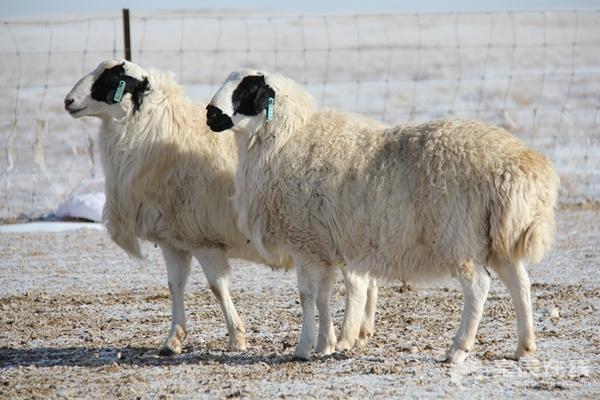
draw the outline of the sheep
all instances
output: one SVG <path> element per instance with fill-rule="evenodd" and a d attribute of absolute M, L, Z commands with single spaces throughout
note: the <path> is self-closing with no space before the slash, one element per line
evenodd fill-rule
<path fill-rule="evenodd" d="M 275 254 L 272 249 L 281 248 L 290 254 L 297 269 L 303 317 L 301 336 L 295 351 L 296 357 L 309 359 L 314 341 L 314 302 L 320 283 L 314 279 L 329 265 L 344 262 L 348 270 L 380 277 L 415 282 L 451 277 L 458 279 L 464 292 L 464 308 L 461 323 L 445 360 L 451 363 L 462 363 L 472 348 L 491 280 L 488 268 L 495 272 L 508 289 L 516 309 L 518 338 L 517 357 L 532 357 L 536 347 L 533 326 L 529 279 L 522 262 L 526 259 L 537 263 L 553 243 L 554 217 L 559 180 L 550 161 L 501 128 L 470 120 L 436 120 L 417 125 L 405 125 L 387 129 L 365 124 L 365 118 L 332 110 L 319 110 L 309 93 L 287 77 L 260 71 L 242 70 L 231 73 L 207 107 L 207 123 L 215 133 L 231 128 L 236 134 L 239 164 L 235 179 L 234 205 L 243 231 L 247 232 L 262 256 L 269 261 Z M 352 307 L 361 308 L 364 303 L 355 302 Z"/>
<path fill-rule="evenodd" d="M 219 302 L 226 322 L 229 338 L 228 349 L 242 351 L 247 349 L 244 325 L 235 308 L 228 291 L 229 257 L 236 257 L 259 262 L 263 261 L 252 245 L 236 226 L 236 218 L 229 198 L 233 193 L 237 156 L 232 132 L 216 138 L 205 124 L 204 104 L 195 104 L 183 96 L 180 87 L 169 73 L 145 70 L 136 64 L 123 60 L 105 60 L 95 70 L 81 78 L 65 98 L 65 108 L 74 119 L 89 116 L 101 119 L 99 144 L 105 177 L 106 200 L 103 218 L 112 240 L 133 257 L 141 257 L 139 238 L 148 240 L 159 246 L 166 264 L 172 307 L 171 328 L 159 351 L 163 355 L 180 354 L 186 331 L 184 292 L 189 273 L 192 254 L 198 260 L 206 276 L 210 288 Z M 363 319 L 360 333 L 347 329 L 341 333 L 348 340 L 359 340 L 362 345 L 373 330 L 377 285 L 375 278 L 365 282 L 345 272 L 350 289 L 365 290 L 369 303 L 361 315 Z M 287 256 L 279 254 L 270 263 L 286 269 L 290 263 Z M 326 353 L 332 351 L 330 343 L 324 342 L 320 350 Z M 324 330 L 324 335 L 329 338 L 333 333 Z"/>

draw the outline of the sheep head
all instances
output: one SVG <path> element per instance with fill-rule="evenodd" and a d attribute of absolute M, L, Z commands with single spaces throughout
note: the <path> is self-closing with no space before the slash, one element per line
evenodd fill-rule
<path fill-rule="evenodd" d="M 272 120 L 274 103 L 276 94 L 275 90 L 268 82 L 269 76 L 262 72 L 247 70 L 232 72 L 225 82 L 215 95 L 207 107 L 207 123 L 214 132 L 221 132 L 230 128 L 236 132 L 247 132 L 252 135 L 259 130 L 267 119 L 267 113 Z"/>
<path fill-rule="evenodd" d="M 101 118 L 123 118 L 131 112 L 136 112 L 140 107 L 144 97 L 150 90 L 148 78 L 148 72 L 136 64 L 123 60 L 112 59 L 103 61 L 91 72 L 80 79 L 67 95 L 64 101 L 65 110 L 76 119 L 85 116 L 93 116 Z"/>

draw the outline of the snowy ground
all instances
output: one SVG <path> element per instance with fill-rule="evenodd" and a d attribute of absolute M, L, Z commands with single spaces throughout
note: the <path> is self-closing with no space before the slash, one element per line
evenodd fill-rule
<path fill-rule="evenodd" d="M 85 229 L 60 232 L 0 233 L 0 311 L 0 398 L 109 397 L 141 398 L 230 397 L 407 397 L 448 396 L 466 398 L 487 398 L 492 396 L 537 398 L 562 397 L 600 397 L 600 275 L 596 272 L 600 259 L 600 212 L 596 210 L 562 210 L 558 217 L 558 242 L 555 250 L 539 265 L 530 268 L 534 301 L 534 316 L 539 348 L 537 364 L 519 364 L 510 357 L 516 345 L 513 309 L 506 291 L 495 278 L 487 304 L 474 353 L 462 366 L 451 367 L 440 362 L 460 319 L 461 293 L 452 282 L 444 287 L 414 288 L 407 290 L 397 283 L 384 283 L 381 288 L 375 335 L 364 349 L 314 359 L 310 362 L 293 362 L 291 355 L 299 334 L 300 313 L 293 272 L 284 273 L 236 261 L 231 286 L 236 305 L 246 323 L 250 350 L 246 353 L 225 353 L 226 332 L 221 313 L 198 267 L 194 268 L 186 299 L 190 330 L 182 355 L 174 358 L 159 358 L 156 349 L 169 329 L 170 310 L 166 276 L 158 251 L 149 245 L 143 247 L 148 259 L 140 263 L 127 258 L 102 231 Z M 338 327 L 342 317 L 343 286 L 338 284 L 334 299 L 335 316 Z"/>

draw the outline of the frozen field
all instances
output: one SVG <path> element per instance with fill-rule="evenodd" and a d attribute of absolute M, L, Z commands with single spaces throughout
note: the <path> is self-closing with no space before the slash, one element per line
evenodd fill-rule
<path fill-rule="evenodd" d="M 164 266 L 157 250 L 146 245 L 147 260 L 139 263 L 126 258 L 102 231 L 88 229 L 59 233 L 0 233 L 0 248 L 3 265 L 0 274 L 0 398 L 61 397 L 115 398 L 262 397 L 435 397 L 488 398 L 495 396 L 537 398 L 598 398 L 600 394 L 600 274 L 596 273 L 600 259 L 600 212 L 596 210 L 564 210 L 559 213 L 557 248 L 540 265 L 530 268 L 539 363 L 519 364 L 510 357 L 516 345 L 515 319 L 511 301 L 498 280 L 494 279 L 473 355 L 461 366 L 451 367 L 441 362 L 461 317 L 462 295 L 455 284 L 407 290 L 397 283 L 384 283 L 380 292 L 375 335 L 365 348 L 315 359 L 310 362 L 293 361 L 291 355 L 299 334 L 300 314 L 294 272 L 284 273 L 256 265 L 236 262 L 233 273 L 232 292 L 237 307 L 246 323 L 249 348 L 247 353 L 222 352 L 227 343 L 225 326 L 218 306 L 198 266 L 194 268 L 186 299 L 190 331 L 181 357 L 159 358 L 156 350 L 167 333 L 170 321 L 170 306 Z M 342 316 L 343 285 L 337 284 L 333 308 L 338 329 Z"/>

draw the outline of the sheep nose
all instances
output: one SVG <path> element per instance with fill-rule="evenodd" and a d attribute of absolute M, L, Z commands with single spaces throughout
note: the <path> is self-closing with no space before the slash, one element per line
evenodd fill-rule
<path fill-rule="evenodd" d="M 75 99 L 65 98 L 64 103 L 65 108 L 69 108 L 67 107 L 70 106 L 73 102 L 74 104 Z"/>
<path fill-rule="evenodd" d="M 222 114 L 222 112 L 219 108 L 212 105 L 207 105 L 206 109 L 207 111 L 207 120 L 211 121 L 218 117 L 218 116 Z"/>
<path fill-rule="evenodd" d="M 207 112 L 206 116 L 207 124 L 213 132 L 221 132 L 225 130 L 229 129 L 233 127 L 233 123 L 231 119 L 228 115 L 223 113 L 219 108 L 209 104 L 206 108 Z"/>

